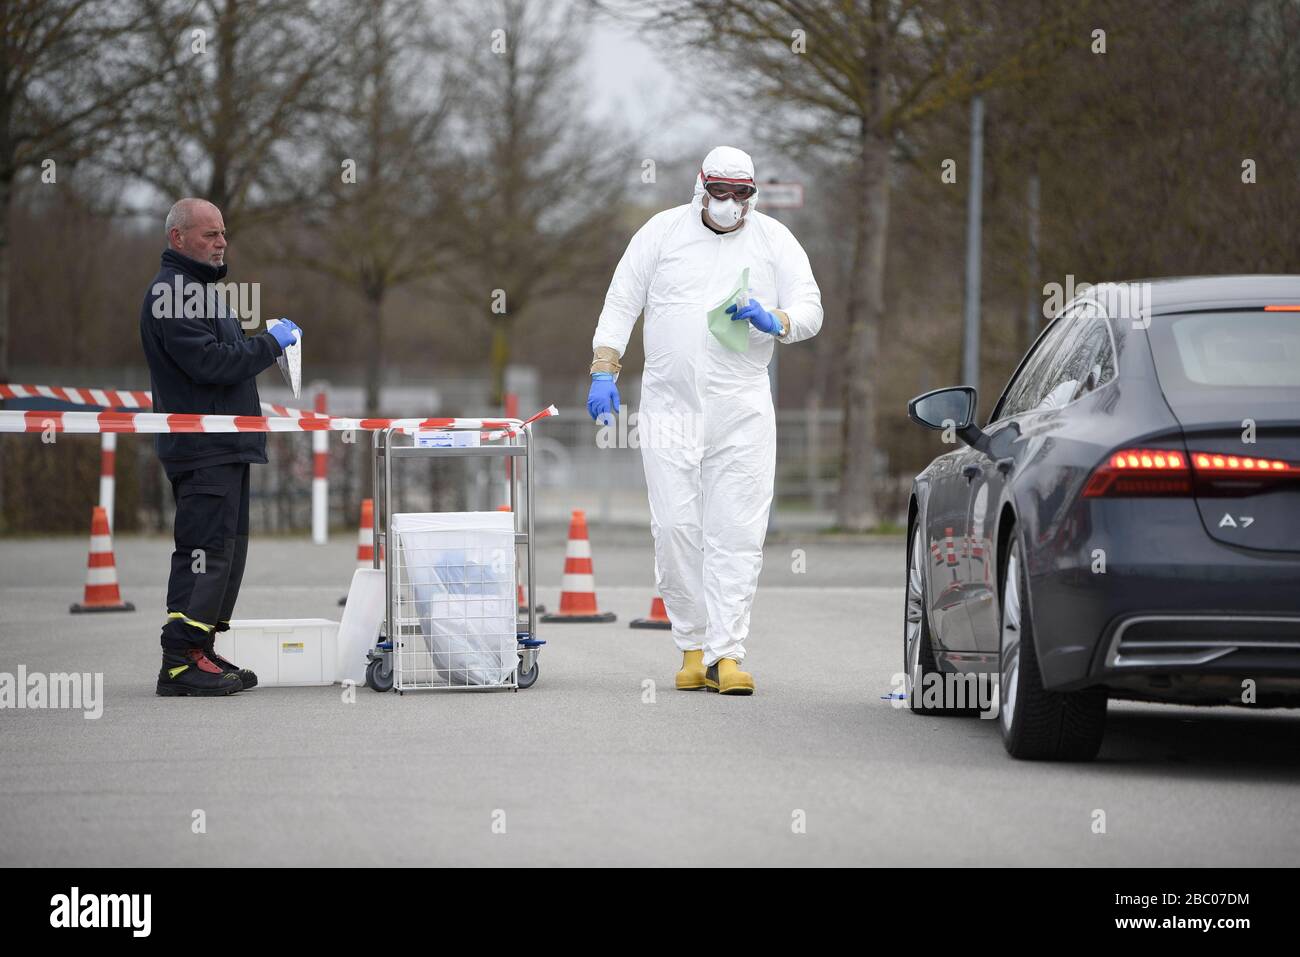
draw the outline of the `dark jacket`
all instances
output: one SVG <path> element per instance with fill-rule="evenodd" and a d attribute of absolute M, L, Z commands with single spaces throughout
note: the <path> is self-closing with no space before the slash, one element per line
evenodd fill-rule
<path fill-rule="evenodd" d="M 222 281 L 227 266 L 212 267 L 169 249 L 162 254 L 160 270 L 148 289 L 140 313 L 140 336 L 151 373 L 152 405 L 154 412 L 207 414 L 262 415 L 255 376 L 272 365 L 283 350 L 269 332 L 246 338 L 237 316 L 229 314 L 219 297 L 208 297 L 206 284 Z M 172 433 L 156 435 L 157 454 L 169 474 L 212 465 L 241 462 L 266 463 L 265 434 L 258 432 L 238 433 Z M 196 282 L 205 288 L 201 318 L 185 317 L 183 299 L 177 303 L 175 293 L 177 276 L 186 291 Z"/>

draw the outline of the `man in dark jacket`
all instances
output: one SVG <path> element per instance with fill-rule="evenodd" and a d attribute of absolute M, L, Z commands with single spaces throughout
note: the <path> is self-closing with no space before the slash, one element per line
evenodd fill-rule
<path fill-rule="evenodd" d="M 167 619 L 161 635 L 163 658 L 156 691 L 160 695 L 224 695 L 255 686 L 256 675 L 217 656 L 214 649 L 215 634 L 228 628 L 242 578 L 248 548 L 250 463 L 267 463 L 264 433 L 178 433 L 157 435 L 157 453 L 172 483 L 176 504 L 173 551 L 167 598 Z M 228 271 L 223 259 L 227 246 L 223 217 L 215 205 L 199 199 L 182 199 L 173 206 L 166 219 L 167 250 L 161 256 L 161 267 L 145 297 L 140 316 L 141 340 L 150 369 L 154 412 L 261 416 L 255 376 L 273 364 L 300 330 L 287 320 L 259 335 L 245 337 L 238 315 L 222 301 L 236 286 L 221 283 Z"/>

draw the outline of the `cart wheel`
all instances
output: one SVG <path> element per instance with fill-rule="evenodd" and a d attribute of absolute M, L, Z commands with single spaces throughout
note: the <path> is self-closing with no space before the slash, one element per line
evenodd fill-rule
<path fill-rule="evenodd" d="M 517 678 L 517 684 L 519 689 L 526 689 L 532 686 L 537 681 L 539 670 L 539 664 L 535 660 L 532 667 L 529 671 L 519 671 Z"/>
<path fill-rule="evenodd" d="M 366 684 L 377 692 L 387 692 L 393 689 L 393 672 L 391 666 L 391 660 L 385 656 L 373 660 L 369 663 L 366 673 Z"/>

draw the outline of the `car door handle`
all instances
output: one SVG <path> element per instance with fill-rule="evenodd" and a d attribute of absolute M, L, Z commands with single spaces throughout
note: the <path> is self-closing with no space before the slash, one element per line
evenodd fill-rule
<path fill-rule="evenodd" d="M 981 467 L 977 464 L 972 463 L 962 467 L 962 473 L 969 481 L 974 479 L 981 471 Z"/>

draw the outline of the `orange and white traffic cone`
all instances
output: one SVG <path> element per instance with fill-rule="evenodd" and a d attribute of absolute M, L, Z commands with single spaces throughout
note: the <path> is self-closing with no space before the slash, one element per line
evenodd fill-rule
<path fill-rule="evenodd" d="M 373 567 L 374 544 L 374 520 L 373 499 L 368 498 L 362 500 L 358 539 L 357 556 L 358 568 L 368 568 Z"/>
<path fill-rule="evenodd" d="M 520 614 L 528 614 L 528 609 L 527 604 L 522 586 L 522 581 L 519 571 L 518 557 L 516 556 L 517 601 L 517 612 Z M 539 613 L 545 612 L 545 606 L 539 603 L 535 605 L 535 611 Z M 512 510 L 509 505 L 503 505 L 498 506 L 498 511 L 508 512 Z"/>
<path fill-rule="evenodd" d="M 118 582 L 107 514 L 103 507 L 95 506 L 93 510 L 87 573 L 83 602 L 70 605 L 70 613 L 112 611 L 135 611 L 134 604 L 122 600 Z"/>
<path fill-rule="evenodd" d="M 650 612 L 647 618 L 634 619 L 629 624 L 630 628 L 651 629 L 671 629 L 671 622 L 667 614 L 662 598 L 657 594 L 653 599 Z"/>
<path fill-rule="evenodd" d="M 594 577 L 586 519 L 584 510 L 573 510 L 567 545 L 559 612 L 543 615 L 542 622 L 611 622 L 617 619 L 615 613 L 598 611 L 594 585 Z"/>
<path fill-rule="evenodd" d="M 374 545 L 374 526 L 373 499 L 367 498 L 362 500 L 361 508 L 357 550 L 357 569 L 369 569 L 373 567 Z M 347 597 L 346 595 L 337 602 L 341 606 L 346 605 Z M 381 554 L 381 568 L 382 566 L 382 552 Z"/>

